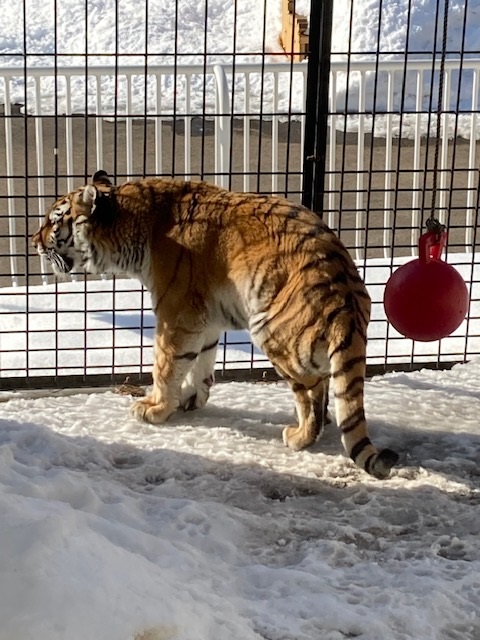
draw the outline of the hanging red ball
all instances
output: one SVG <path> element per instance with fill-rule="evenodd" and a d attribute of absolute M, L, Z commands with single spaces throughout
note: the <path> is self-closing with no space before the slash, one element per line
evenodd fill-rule
<path fill-rule="evenodd" d="M 441 244 L 432 242 L 432 234 L 426 233 L 420 240 L 420 257 L 398 268 L 392 275 L 387 283 L 384 294 L 384 306 L 388 320 L 399 333 L 414 340 L 427 342 L 441 339 L 449 335 L 460 326 L 466 315 L 469 303 L 469 294 L 463 278 L 455 268 L 440 259 L 444 238 Z"/>

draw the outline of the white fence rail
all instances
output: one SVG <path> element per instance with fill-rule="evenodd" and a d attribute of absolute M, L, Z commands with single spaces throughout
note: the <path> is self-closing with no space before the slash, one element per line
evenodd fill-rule
<path fill-rule="evenodd" d="M 411 234 L 412 254 L 416 254 L 422 208 L 423 173 L 425 169 L 425 159 L 421 153 L 426 137 L 436 137 L 438 101 L 438 75 L 441 61 L 425 60 L 368 62 L 364 61 L 350 61 L 348 77 L 346 63 L 333 63 L 330 90 L 330 117 L 327 191 L 329 195 L 328 210 L 328 223 L 335 228 L 337 219 L 336 195 L 340 178 L 335 170 L 338 152 L 335 137 L 338 130 L 350 131 L 356 136 L 356 258 L 364 258 L 361 247 L 365 244 L 367 190 L 366 185 L 365 141 L 367 132 L 385 139 L 384 188 L 384 230 L 383 252 L 385 258 L 392 258 L 392 233 L 394 213 L 396 160 L 393 147 L 397 140 L 410 140 L 413 145 L 413 154 L 411 166 Z M 480 132 L 477 126 L 478 116 L 480 59 L 449 59 L 445 61 L 443 99 L 440 110 L 441 122 L 438 165 L 438 198 L 435 213 L 442 223 L 447 223 L 450 196 L 448 180 L 453 169 L 449 143 L 453 138 L 462 137 L 468 145 L 468 162 L 461 167 L 466 177 L 466 199 L 464 213 L 465 237 L 465 250 L 471 249 L 474 235 L 474 217 L 476 210 L 478 171 L 477 145 Z M 438 74 L 432 86 L 432 69 Z"/>
<path fill-rule="evenodd" d="M 289 119 L 300 121 L 301 132 L 295 170 L 301 179 L 307 64 L 273 64 L 204 65 L 138 66 L 0 68 L 0 100 L 4 105 L 6 195 L 0 216 L 8 219 L 11 276 L 13 285 L 17 284 L 20 271 L 18 255 L 25 242 L 18 234 L 17 219 L 21 215 L 15 178 L 19 176 L 13 132 L 12 103 L 21 102 L 28 113 L 35 116 L 34 136 L 36 189 L 40 217 L 48 205 L 46 194 L 44 135 L 45 119 L 54 115 L 65 117 L 65 138 L 59 141 L 65 158 L 64 172 L 68 190 L 74 187 L 74 140 L 71 117 L 81 112 L 95 115 L 95 169 L 107 165 L 103 141 L 105 121 L 120 117 L 125 123 L 124 153 L 127 179 L 135 174 L 134 121 L 139 117 L 154 121 L 155 174 L 163 174 L 163 123 L 172 120 L 173 114 L 184 122 L 183 175 L 189 177 L 195 173 L 192 167 L 192 120 L 200 115 L 214 120 L 214 174 L 218 185 L 229 186 L 232 161 L 232 118 L 242 121 L 243 190 L 253 190 L 251 123 L 259 120 L 271 122 L 271 191 L 279 192 L 279 125 Z M 437 103 L 431 89 L 432 62 L 428 60 L 390 61 L 334 61 L 331 71 L 329 147 L 327 161 L 327 222 L 334 228 L 339 228 L 339 197 L 343 183 L 340 154 L 345 154 L 337 142 L 338 130 L 355 137 L 354 253 L 359 260 L 364 257 L 365 238 L 368 206 L 368 164 L 365 153 L 367 136 L 371 134 L 384 140 L 383 190 L 383 257 L 391 258 L 395 203 L 396 141 L 407 137 L 413 147 L 410 181 L 411 191 L 411 241 L 414 254 L 421 213 L 422 172 L 426 163 L 421 154 L 425 136 L 435 134 Z M 450 168 L 449 139 L 461 135 L 468 144 L 466 199 L 464 210 L 465 231 L 464 243 L 467 250 L 471 247 L 474 235 L 474 220 L 478 174 L 477 129 L 480 59 L 448 60 L 445 67 L 439 162 L 439 189 L 438 218 L 446 222 L 449 203 L 448 178 Z M 287 173 L 292 167 L 282 167 Z"/>
<path fill-rule="evenodd" d="M 119 178 L 142 175 L 143 142 L 150 146 L 148 173 L 199 176 L 199 154 L 207 177 L 224 186 L 299 195 L 302 175 L 307 65 L 303 64 L 243 65 L 229 66 L 91 67 L 0 69 L 0 100 L 4 105 L 4 150 L 0 147 L 0 164 L 6 172 L 0 183 L 0 379 L 14 377 L 104 374 L 124 375 L 150 370 L 152 320 L 145 294 L 137 282 L 84 280 L 43 286 L 28 266 L 34 264 L 38 276 L 37 258 L 26 254 L 32 218 L 43 213 L 50 203 L 58 177 L 58 189 L 73 189 L 86 172 L 102 168 L 116 172 L 111 163 L 121 157 L 116 173 Z M 426 60 L 402 62 L 332 62 L 325 209 L 326 222 L 338 231 L 357 259 L 374 302 L 369 332 L 368 363 L 383 366 L 465 359 L 480 354 L 479 267 L 475 249 L 479 158 L 477 122 L 480 60 L 446 61 L 439 147 L 437 216 L 448 222 L 454 210 L 457 241 L 448 261 L 456 263 L 469 286 L 472 301 L 469 317 L 454 334 L 438 343 L 411 343 L 388 326 L 382 306 L 383 286 L 392 269 L 414 252 L 426 206 L 424 195 L 432 187 L 431 149 L 435 148 L 437 83 L 431 90 L 432 62 Z M 218 353 L 218 366 L 224 369 L 266 367 L 263 355 L 255 353 L 247 336 L 228 336 Z M 456 165 L 453 160 L 459 137 L 463 137 L 460 168 L 461 187 L 453 185 Z M 210 135 L 209 158 L 199 146 L 199 136 Z M 405 243 L 402 255 L 396 254 L 400 238 Z M 172 134 L 171 122 L 177 122 L 178 135 Z M 372 236 L 377 246 L 370 261 Z M 48 283 L 47 267 L 43 267 L 43 283 Z M 79 162 L 78 144 L 85 132 Z M 452 184 L 455 188 L 455 201 L 451 202 Z M 119 130 L 112 138 L 112 126 Z"/>

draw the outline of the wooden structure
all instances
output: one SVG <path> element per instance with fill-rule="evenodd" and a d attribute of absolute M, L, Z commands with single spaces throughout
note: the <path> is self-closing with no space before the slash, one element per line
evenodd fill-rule
<path fill-rule="evenodd" d="M 282 0 L 282 30 L 280 40 L 282 46 L 286 53 L 295 63 L 304 60 L 307 56 L 309 44 L 308 27 L 308 19 L 304 16 L 294 13 L 294 0 Z"/>

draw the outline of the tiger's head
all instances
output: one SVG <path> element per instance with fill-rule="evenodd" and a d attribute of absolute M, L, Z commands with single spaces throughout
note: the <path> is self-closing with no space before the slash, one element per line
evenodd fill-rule
<path fill-rule="evenodd" d="M 92 226 L 104 225 L 111 219 L 113 210 L 112 195 L 113 186 L 105 171 L 97 171 L 92 178 L 92 183 L 84 186 L 58 199 L 46 213 L 44 220 L 39 229 L 32 237 L 32 243 L 39 255 L 43 255 L 49 260 L 56 275 L 62 275 L 83 268 L 96 273 L 96 266 L 93 259 L 92 244 L 89 237 Z"/>

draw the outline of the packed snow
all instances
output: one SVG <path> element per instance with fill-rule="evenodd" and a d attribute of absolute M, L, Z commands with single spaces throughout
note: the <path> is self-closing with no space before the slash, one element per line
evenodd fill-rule
<path fill-rule="evenodd" d="M 480 635 L 478 604 L 480 596 L 480 485 L 478 468 L 480 395 L 480 362 L 472 362 L 447 372 L 394 373 L 373 379 L 366 385 L 366 409 L 372 437 L 379 446 L 396 448 L 402 459 L 389 479 L 381 482 L 366 475 L 344 456 L 334 424 L 311 450 L 294 453 L 283 446 L 280 430 L 292 420 L 293 401 L 284 384 L 221 383 L 214 386 L 209 404 L 201 412 L 176 414 L 168 425 L 154 427 L 136 422 L 129 414 L 131 399 L 108 390 L 91 393 L 2 394 L 0 428 L 0 501 L 2 517 L 0 528 L 0 639 L 7 640 L 337 640 L 354 637 L 364 640 L 476 640 Z"/>

